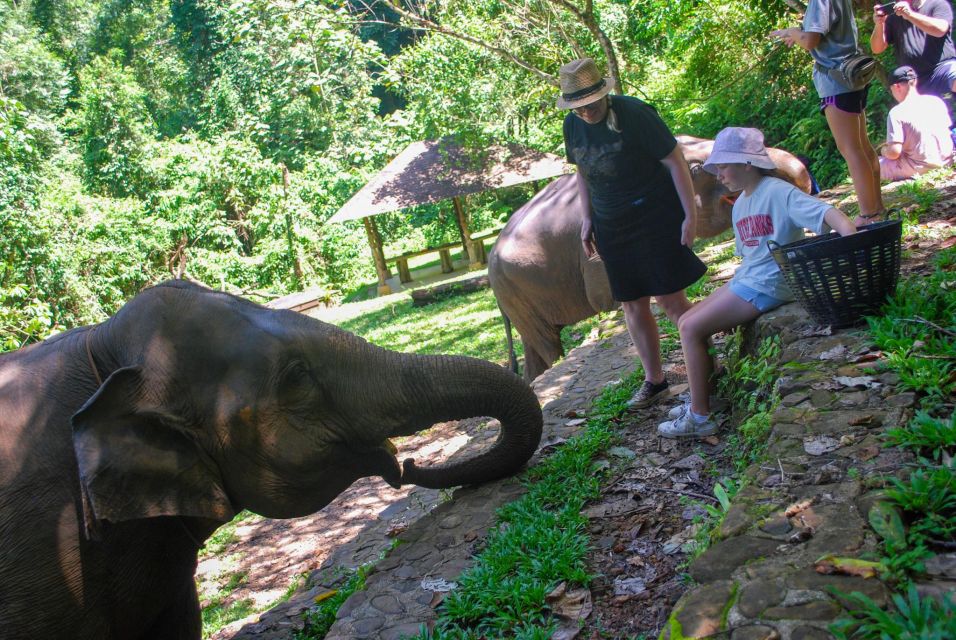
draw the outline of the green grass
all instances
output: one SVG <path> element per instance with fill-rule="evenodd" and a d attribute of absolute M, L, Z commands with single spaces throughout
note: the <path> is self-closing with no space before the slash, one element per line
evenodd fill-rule
<path fill-rule="evenodd" d="M 644 375 L 639 370 L 621 384 L 606 388 L 596 401 L 584 432 L 566 442 L 553 454 L 525 474 L 522 481 L 529 490 L 522 498 L 499 509 L 496 515 L 496 523 L 473 567 L 460 576 L 457 589 L 443 600 L 434 630 L 421 632 L 417 638 L 433 640 L 459 640 L 489 637 L 506 637 L 526 640 L 551 637 L 555 624 L 545 603 L 545 596 L 560 582 L 585 586 L 591 582 L 585 564 L 589 548 L 586 519 L 580 512 L 586 502 L 599 496 L 603 480 L 610 470 L 595 467 L 595 458 L 616 440 L 614 418 L 622 413 L 637 381 Z"/>
<path fill-rule="evenodd" d="M 423 354 L 450 354 L 465 355 L 500 363 L 508 362 L 503 322 L 491 289 L 452 296 L 427 306 L 413 307 L 409 295 L 399 296 L 360 316 L 337 322 L 340 327 L 354 333 L 379 346 L 399 351 Z M 521 347 L 515 333 L 516 349 Z"/>
<path fill-rule="evenodd" d="M 884 307 L 881 316 L 867 318 L 874 343 L 885 353 L 889 367 L 899 374 L 902 387 L 925 395 L 924 405 L 933 406 L 944 403 L 956 393 L 956 285 L 956 246 L 940 251 L 934 258 L 935 271 L 928 276 L 914 277 L 899 283 L 897 290 Z"/>
<path fill-rule="evenodd" d="M 854 593 L 849 596 L 836 595 L 850 605 L 853 610 L 849 617 L 830 624 L 829 629 L 837 640 L 947 640 L 956 637 L 956 601 L 948 593 L 940 603 L 931 598 L 921 598 L 911 585 L 905 594 L 892 595 L 893 608 L 887 612 L 862 593 Z"/>
<path fill-rule="evenodd" d="M 248 520 L 253 521 L 260 520 L 263 518 L 249 511 L 244 510 L 236 515 L 233 520 L 216 530 L 206 541 L 204 547 L 200 550 L 199 555 L 200 559 L 205 557 L 216 556 L 224 552 L 227 547 L 238 540 L 236 533 L 236 528 L 239 524 Z"/>
<path fill-rule="evenodd" d="M 333 595 L 323 600 L 305 612 L 304 618 L 305 622 L 304 628 L 293 636 L 294 640 L 320 640 L 324 638 L 335 621 L 337 611 L 341 606 L 353 593 L 364 589 L 366 577 L 370 573 L 372 564 L 361 566 L 347 577 L 342 587 L 334 591 Z"/>
<path fill-rule="evenodd" d="M 360 284 L 344 295 L 343 303 L 350 303 L 365 300 L 376 296 L 375 292 L 378 285 L 378 279 Z M 437 252 L 411 258 L 408 261 L 409 270 L 421 271 L 439 267 L 441 262 Z M 453 264 L 458 264 L 468 259 L 463 250 L 451 251 L 450 256 Z M 397 269 L 393 263 L 389 263 L 389 268 L 393 275 L 397 275 Z M 476 272 L 466 272 L 470 276 Z"/>

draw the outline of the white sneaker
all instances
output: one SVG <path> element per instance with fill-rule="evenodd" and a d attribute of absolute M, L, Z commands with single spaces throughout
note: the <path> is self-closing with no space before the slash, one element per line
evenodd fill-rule
<path fill-rule="evenodd" d="M 696 422 L 692 416 L 688 405 L 683 406 L 687 408 L 675 419 L 671 421 L 666 421 L 659 424 L 657 431 L 660 436 L 668 438 L 698 438 L 712 435 L 718 431 L 718 425 L 711 415 L 705 421 L 700 423 Z"/>
<path fill-rule="evenodd" d="M 682 402 L 669 410 L 667 415 L 671 418 L 678 418 L 690 404 L 690 399 L 689 394 L 680 394 L 678 397 Z M 729 403 L 725 400 L 715 395 L 711 395 L 709 401 L 712 413 L 719 413 L 727 409 Z"/>
<path fill-rule="evenodd" d="M 691 400 L 687 399 L 683 402 L 673 407 L 669 410 L 667 414 L 670 418 L 674 419 L 678 418 L 682 415 L 688 410 Z"/>

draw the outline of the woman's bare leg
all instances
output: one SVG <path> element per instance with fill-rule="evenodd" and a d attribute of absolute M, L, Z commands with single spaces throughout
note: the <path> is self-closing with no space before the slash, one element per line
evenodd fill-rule
<path fill-rule="evenodd" d="M 644 370 L 646 380 L 656 384 L 662 382 L 664 378 L 661 361 L 658 324 L 650 308 L 650 297 L 644 297 L 635 300 L 622 302 L 622 306 L 626 326 L 630 336 L 636 348 Z"/>
<path fill-rule="evenodd" d="M 880 187 L 878 158 L 866 134 L 865 113 L 856 114 L 843 111 L 832 105 L 825 107 L 825 115 L 830 129 L 834 137 L 839 151 L 845 160 L 856 192 L 862 216 L 869 216 L 884 211 Z"/>

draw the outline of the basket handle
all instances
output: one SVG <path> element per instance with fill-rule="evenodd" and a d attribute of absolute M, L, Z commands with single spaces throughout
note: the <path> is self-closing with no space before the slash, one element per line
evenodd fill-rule
<path fill-rule="evenodd" d="M 767 245 L 771 252 L 780 248 L 780 246 L 776 241 L 772 240 L 767 240 Z"/>

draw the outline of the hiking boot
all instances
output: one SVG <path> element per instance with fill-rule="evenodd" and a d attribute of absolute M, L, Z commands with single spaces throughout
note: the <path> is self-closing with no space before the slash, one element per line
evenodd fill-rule
<path fill-rule="evenodd" d="M 709 436 L 715 434 L 718 430 L 719 426 L 711 415 L 703 422 L 699 423 L 692 417 L 688 404 L 679 408 L 684 409 L 677 418 L 671 421 L 666 421 L 659 424 L 657 431 L 660 436 L 668 438 L 699 438 Z"/>
<path fill-rule="evenodd" d="M 666 379 L 659 383 L 655 383 L 645 380 L 641 386 L 634 394 L 631 399 L 627 401 L 626 405 L 629 410 L 635 410 L 645 408 L 649 406 L 660 399 L 661 395 L 668 391 L 669 385 Z"/>

